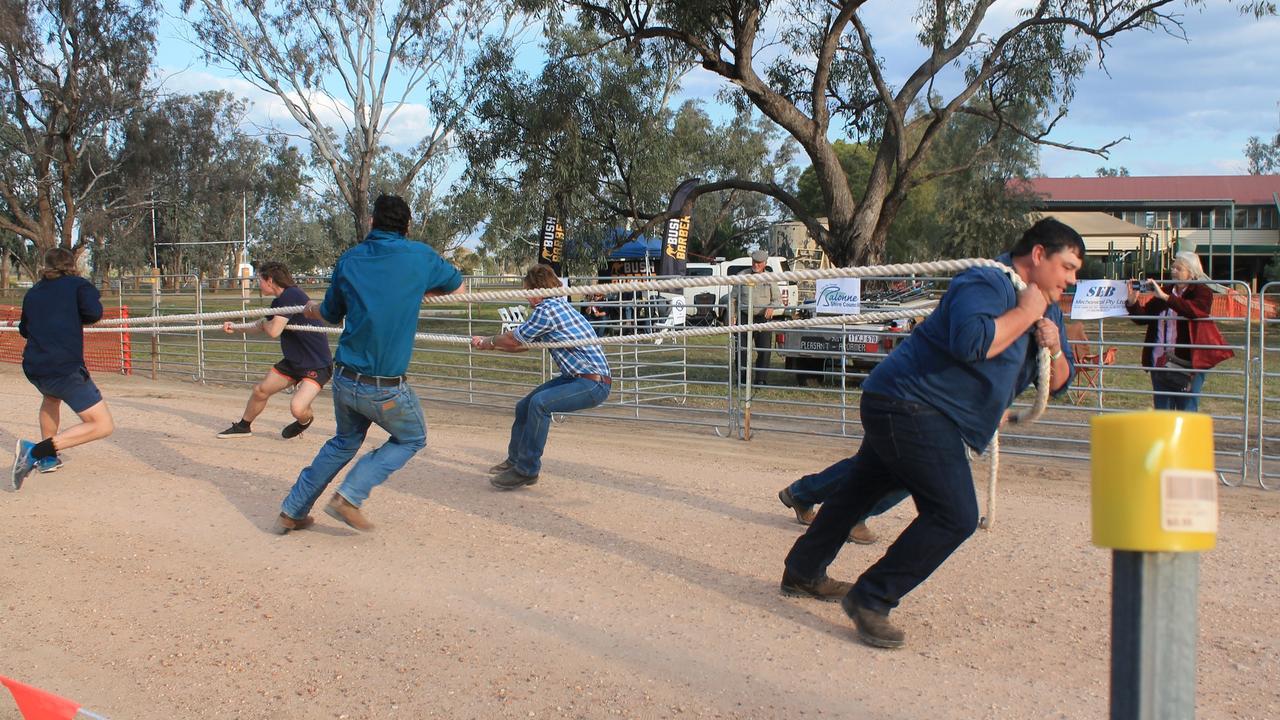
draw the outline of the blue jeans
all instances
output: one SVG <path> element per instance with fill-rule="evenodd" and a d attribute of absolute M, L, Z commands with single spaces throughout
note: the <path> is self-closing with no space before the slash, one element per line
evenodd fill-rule
<path fill-rule="evenodd" d="M 865 437 L 852 462 L 847 482 L 839 484 L 828 498 L 811 526 L 795 543 L 784 563 L 793 575 L 810 580 L 821 577 L 844 545 L 853 526 L 890 492 L 901 489 L 910 491 L 919 515 L 888 548 L 884 556 L 861 575 L 850 592 L 853 599 L 866 608 L 886 613 L 941 565 L 977 528 L 978 507 L 963 440 L 955 423 L 927 405 L 865 392 L 860 406 Z"/>
<path fill-rule="evenodd" d="M 536 476 L 540 472 L 542 456 L 549 431 L 552 413 L 565 413 L 598 406 L 608 397 L 611 385 L 569 375 L 562 375 L 540 385 L 519 401 L 516 405 L 507 456 L 518 473 L 527 476 Z"/>
<path fill-rule="evenodd" d="M 418 399 L 410 384 L 404 383 L 390 388 L 357 382 L 341 375 L 334 375 L 332 389 L 337 433 L 321 447 L 310 466 L 303 469 L 282 505 L 282 513 L 296 519 L 304 518 L 328 485 L 361 448 L 371 424 L 376 424 L 391 435 L 386 443 L 361 457 L 348 473 L 337 492 L 354 506 L 361 506 L 373 488 L 384 482 L 391 473 L 401 468 L 409 459 L 426 445 L 426 422 Z"/>
<path fill-rule="evenodd" d="M 1187 394 L 1179 395 L 1157 392 L 1153 396 L 1154 410 L 1170 410 L 1192 412 L 1198 412 L 1199 396 L 1204 385 L 1206 373 L 1202 371 L 1192 373 L 1191 387 Z M 1153 389 L 1158 389 L 1155 382 L 1155 375 L 1153 371 L 1152 375 Z"/>
<path fill-rule="evenodd" d="M 856 456 L 843 459 L 816 473 L 803 476 L 788 487 L 788 492 L 796 502 L 806 505 L 815 505 L 823 503 L 841 483 L 852 480 L 852 472 L 856 464 Z M 860 522 L 888 511 L 910 495 L 909 491 L 899 488 L 884 495 Z"/>

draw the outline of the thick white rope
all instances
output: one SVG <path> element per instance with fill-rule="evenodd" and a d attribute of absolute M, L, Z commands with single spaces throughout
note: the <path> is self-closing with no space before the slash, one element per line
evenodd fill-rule
<path fill-rule="evenodd" d="M 591 285 L 550 288 L 502 290 L 423 297 L 423 304 L 451 304 L 583 295 L 672 290 L 687 288 L 733 286 L 839 278 L 865 278 L 952 274 L 971 268 L 987 266 L 1002 269 L 1008 267 L 996 261 L 983 258 L 975 258 L 919 263 L 894 264 L 851 268 L 833 268 L 757 273 L 745 273 L 729 276 L 703 276 L 602 283 Z M 140 316 L 102 320 L 94 327 L 104 327 L 199 320 L 214 321 L 282 314 L 297 314 L 303 310 L 303 306 L 280 307 L 183 314 Z"/>
<path fill-rule="evenodd" d="M 971 258 L 920 263 L 759 273 L 746 273 L 730 276 L 705 276 L 605 283 L 571 287 L 505 290 L 423 297 L 424 304 L 465 303 L 581 295 L 673 290 L 686 288 L 734 286 L 819 279 L 951 274 L 974 267 L 995 267 L 1005 273 L 1018 292 L 1027 286 L 1013 270 L 998 261 L 982 258 Z M 568 348 L 592 345 L 625 344 L 652 340 L 786 329 L 809 326 L 870 323 L 929 314 L 933 307 L 886 312 L 714 327 L 692 328 L 570 341 L 527 344 L 528 348 Z M 144 327 L 152 323 L 182 322 L 192 320 L 212 321 L 301 313 L 304 305 L 204 313 L 142 316 L 104 320 L 84 330 L 88 332 L 132 332 L 137 333 L 221 331 L 216 325 Z M 1040 348 L 1037 358 L 1037 394 L 1031 408 L 1010 415 L 1008 423 L 1027 424 L 1039 419 L 1047 406 L 1052 361 L 1046 348 Z M 987 530 L 994 524 L 999 438 L 997 432 L 991 441 L 986 514 L 980 520 L 979 526 Z M 470 337 L 417 332 L 417 340 L 450 344 L 469 344 Z M 288 329 L 336 334 L 342 329 L 294 325 Z M 16 321 L 0 324 L 0 331 L 16 331 Z M 236 323 L 232 330 L 245 330 L 254 323 Z"/>

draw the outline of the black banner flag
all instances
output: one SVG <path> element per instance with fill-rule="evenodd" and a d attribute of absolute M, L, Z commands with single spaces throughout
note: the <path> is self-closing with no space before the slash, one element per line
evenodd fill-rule
<path fill-rule="evenodd" d="M 658 276 L 684 276 L 686 268 L 688 255 L 688 241 L 691 207 L 685 208 L 687 198 L 694 188 L 701 182 L 701 178 L 691 178 L 681 183 L 673 194 L 667 212 L 680 212 L 678 216 L 670 218 L 666 224 L 663 242 L 663 250 L 658 269 Z"/>
<path fill-rule="evenodd" d="M 549 264 L 558 277 L 562 275 L 562 263 L 564 248 L 564 233 L 557 217 L 548 214 L 543 220 L 540 249 L 538 259 L 539 264 Z"/>

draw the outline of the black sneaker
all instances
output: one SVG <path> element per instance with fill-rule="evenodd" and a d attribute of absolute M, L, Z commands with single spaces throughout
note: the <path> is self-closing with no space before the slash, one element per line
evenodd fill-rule
<path fill-rule="evenodd" d="M 281 434 L 283 438 L 290 439 L 299 435 L 310 427 L 315 418 L 313 418 L 305 424 L 301 424 L 296 420 L 283 428 Z"/>
<path fill-rule="evenodd" d="M 242 421 L 238 421 L 225 430 L 217 434 L 218 438 L 226 439 L 233 438 L 243 438 L 250 437 L 252 433 L 250 426 Z"/>
<path fill-rule="evenodd" d="M 523 486 L 536 484 L 538 480 L 538 475 L 528 476 L 520 473 L 513 467 L 490 478 L 490 482 L 492 486 L 500 490 L 513 490 Z"/>
<path fill-rule="evenodd" d="M 788 570 L 784 568 L 784 573 L 780 586 L 780 590 L 784 595 L 817 599 L 829 602 L 841 601 L 849 592 L 852 588 L 852 583 L 834 580 L 829 577 L 824 573 L 821 577 L 813 581 L 804 580 L 794 575 Z"/>
<path fill-rule="evenodd" d="M 874 647 L 891 649 L 902 647 L 905 643 L 905 633 L 890 622 L 887 613 L 881 613 L 862 606 L 851 595 L 847 595 L 841 602 L 843 610 L 854 622 L 859 639 L 864 643 Z"/>

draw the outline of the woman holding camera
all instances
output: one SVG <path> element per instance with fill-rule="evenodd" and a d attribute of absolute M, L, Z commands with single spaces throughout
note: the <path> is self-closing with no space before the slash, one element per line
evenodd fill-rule
<path fill-rule="evenodd" d="M 1146 327 L 1141 365 L 1149 369 L 1154 394 L 1154 409 L 1198 412 L 1199 395 L 1205 380 L 1205 371 L 1234 354 L 1224 347 L 1225 343 L 1215 323 L 1210 319 L 1213 294 L 1207 285 L 1190 283 L 1194 280 L 1208 280 L 1197 255 L 1189 250 L 1176 254 L 1172 269 L 1173 284 L 1166 288 L 1153 281 L 1146 281 L 1141 289 L 1136 281 L 1130 283 L 1126 307 L 1131 315 L 1144 316 L 1133 321 Z M 1143 303 L 1139 297 L 1139 289 L 1151 291 L 1152 295 Z"/>

